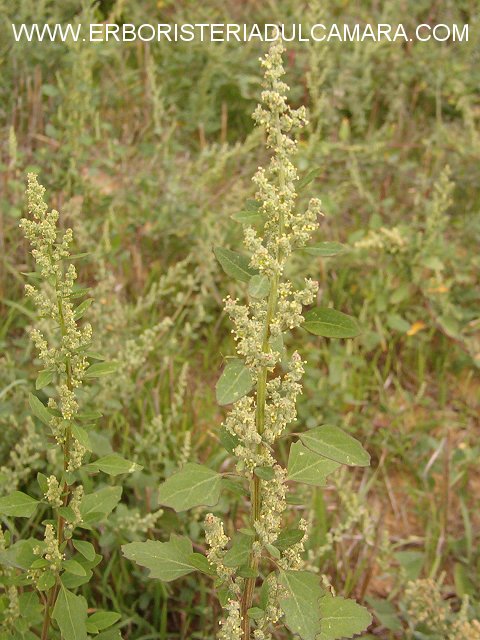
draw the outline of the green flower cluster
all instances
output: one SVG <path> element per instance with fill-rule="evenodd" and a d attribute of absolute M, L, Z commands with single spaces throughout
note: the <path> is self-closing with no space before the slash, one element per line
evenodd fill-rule
<path fill-rule="evenodd" d="M 298 174 L 291 160 L 297 148 L 292 133 L 307 123 L 304 106 L 294 111 L 287 103 L 286 94 L 289 88 L 281 79 L 285 73 L 282 62 L 283 44 L 275 43 L 261 62 L 264 68 L 264 90 L 261 96 L 262 103 L 254 113 L 255 123 L 266 131 L 266 146 L 272 153 L 269 165 L 258 169 L 253 179 L 257 189 L 255 197 L 264 223 L 262 234 L 252 226 L 247 226 L 244 233 L 244 245 L 251 255 L 250 267 L 257 270 L 266 283 L 267 295 L 260 299 L 250 298 L 246 305 L 228 297 L 225 301 L 225 308 L 232 322 L 238 355 L 243 358 L 256 385 L 256 393 L 235 403 L 225 421 L 225 429 L 240 442 L 233 451 L 238 458 L 237 471 L 246 477 L 251 485 L 252 519 L 251 525 L 255 536 L 250 559 L 252 570 L 257 566 L 263 549 L 274 543 L 282 529 L 282 517 L 286 508 L 286 471 L 274 458 L 272 446 L 297 417 L 296 402 L 302 390 L 301 381 L 304 371 L 302 359 L 296 351 L 288 360 L 283 349 L 283 332 L 299 327 L 303 321 L 302 308 L 314 302 L 318 287 L 316 282 L 306 279 L 302 289 L 296 289 L 285 275 L 285 268 L 292 251 L 305 245 L 318 225 L 317 221 L 320 214 L 320 201 L 312 198 L 306 212 L 296 210 L 296 185 Z M 251 607 L 252 579 L 236 578 L 229 573 L 230 591 L 233 596 L 241 587 L 244 592 L 241 609 L 228 602 L 221 638 L 229 628 L 229 638 L 245 638 L 245 610 Z M 279 564 L 286 569 L 298 568 L 303 543 L 283 551 Z M 209 560 L 217 563 L 217 575 L 225 575 L 218 546 L 223 536 L 217 536 L 214 550 L 209 553 Z M 268 638 L 264 630 L 279 616 L 278 612 L 265 618 L 257 626 L 255 637 Z M 269 480 L 263 483 L 254 473 L 257 468 L 270 468 Z M 274 574 L 270 579 L 270 593 L 277 593 L 278 587 Z M 281 362 L 285 372 L 276 369 Z M 243 628 L 237 623 L 241 614 Z M 270 609 L 277 612 L 273 603 Z"/>
<path fill-rule="evenodd" d="M 25 285 L 26 295 L 33 300 L 41 316 L 51 320 L 60 330 L 60 338 L 57 344 L 48 341 L 44 334 L 36 328 L 31 330 L 31 337 L 37 349 L 45 371 L 59 376 L 60 382 L 57 388 L 59 398 L 58 407 L 56 401 L 50 400 L 50 408 L 59 410 L 62 417 L 53 417 L 51 425 L 58 443 L 65 444 L 67 436 L 66 425 L 72 421 L 78 411 L 78 404 L 73 390 L 81 386 L 88 363 L 85 351 L 91 341 L 92 331 L 90 324 L 86 323 L 80 328 L 75 320 L 78 313 L 74 306 L 76 295 L 74 287 L 77 276 L 74 265 L 70 264 L 64 269 L 64 259 L 69 256 L 69 250 L 72 240 L 72 230 L 67 228 L 62 238 L 58 238 L 57 223 L 59 215 L 55 210 L 49 211 L 43 198 L 45 190 L 38 182 L 35 174 L 29 174 L 28 179 L 27 195 L 28 209 L 33 219 L 22 219 L 20 225 L 32 247 L 32 254 L 36 262 L 39 279 L 47 283 L 48 289 L 40 289 L 31 284 Z M 80 465 L 84 450 L 78 441 L 71 442 L 69 461 L 73 470 Z"/>

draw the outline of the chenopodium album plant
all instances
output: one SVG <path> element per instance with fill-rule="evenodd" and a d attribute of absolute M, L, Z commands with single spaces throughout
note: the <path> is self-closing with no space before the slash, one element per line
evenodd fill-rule
<path fill-rule="evenodd" d="M 302 325 L 313 334 L 329 337 L 354 337 L 358 332 L 358 324 L 347 315 L 328 308 L 315 308 L 302 317 L 302 306 L 314 303 L 318 284 L 306 278 L 302 288 L 296 289 L 285 275 L 287 262 L 294 250 L 305 246 L 316 226 L 321 201 L 312 198 L 306 213 L 295 213 L 297 173 L 291 159 L 297 146 L 290 132 L 306 123 L 305 109 L 291 110 L 286 101 L 287 86 L 282 80 L 282 45 L 276 43 L 262 61 L 265 77 L 262 104 L 254 113 L 255 122 L 266 130 L 267 147 L 273 152 L 268 168 L 259 168 L 254 178 L 256 198 L 237 219 L 245 225 L 245 245 L 252 257 L 219 248 L 214 251 L 225 272 L 248 285 L 248 304 L 229 298 L 225 302 L 226 311 L 233 323 L 238 357 L 228 362 L 216 386 L 217 399 L 221 405 L 233 404 L 221 432 L 222 445 L 237 458 L 235 474 L 250 487 L 250 521 L 230 540 L 220 519 L 211 513 L 205 518 L 206 556 L 193 552 L 191 540 L 173 535 L 168 542 L 134 542 L 123 547 L 125 556 L 150 569 L 150 576 L 169 581 L 197 570 L 214 576 L 218 595 L 225 611 L 218 637 L 222 640 L 264 640 L 272 638 L 271 629 L 282 619 L 288 629 L 305 640 L 330 640 L 352 636 L 363 631 L 371 622 L 369 612 L 354 601 L 334 596 L 322 589 L 319 576 L 302 569 L 302 554 L 307 537 L 307 523 L 303 520 L 285 527 L 288 481 L 323 487 L 327 475 L 343 464 L 365 466 L 369 465 L 369 455 L 356 440 L 337 427 L 325 425 L 298 434 L 298 440 L 291 445 L 287 470 L 275 458 L 275 443 L 281 437 L 290 436 L 286 427 L 296 419 L 296 400 L 302 389 L 303 362 L 297 351 L 287 358 L 283 344 L 283 333 Z M 159 491 L 160 503 L 180 512 L 201 505 L 213 506 L 218 502 L 222 486 L 233 481 L 205 466 L 189 463 L 164 482 Z M 335 243 L 321 243 L 309 249 L 317 255 L 330 255 L 339 248 Z"/>
<path fill-rule="evenodd" d="M 35 303 L 42 321 L 41 329 L 32 328 L 31 337 L 44 367 L 36 379 L 36 389 L 48 396 L 47 405 L 36 395 L 30 394 L 29 404 L 32 414 L 48 429 L 54 443 L 47 456 L 52 465 L 52 472 L 49 476 L 39 473 L 37 477 L 39 488 L 33 497 L 19 490 L 0 498 L 0 515 L 6 517 L 8 532 L 0 530 L 0 582 L 4 585 L 6 596 L 2 598 L 0 637 L 9 639 L 60 638 L 67 640 L 85 640 L 90 636 L 102 637 L 102 630 L 114 624 L 120 617 L 117 612 L 95 611 L 87 617 L 87 603 L 84 597 L 75 593 L 76 589 L 89 581 L 93 574 L 92 570 L 102 559 L 95 547 L 78 529 L 87 531 L 107 517 L 119 502 L 123 488 L 119 486 L 107 486 L 86 494 L 82 481 L 86 476 L 101 471 L 113 476 L 134 471 L 139 466 L 115 454 L 109 455 L 87 464 L 86 458 L 92 450 L 91 435 L 95 420 L 102 416 L 100 412 L 80 408 L 81 388 L 85 381 L 111 372 L 114 363 L 99 362 L 89 365 L 89 359 L 101 360 L 100 356 L 89 352 L 92 330 L 88 322 L 80 326 L 79 322 L 93 300 L 89 299 L 79 302 L 87 292 L 76 285 L 76 269 L 69 260 L 73 233 L 68 229 L 62 236 L 57 229 L 58 211 L 49 211 L 43 197 L 44 189 L 31 173 L 28 178 L 27 201 L 32 219 L 22 219 L 21 226 L 31 246 L 38 271 L 27 274 L 36 285 L 26 284 L 26 295 Z M 9 518 L 29 518 L 29 524 L 22 530 L 34 533 L 41 532 L 40 537 L 26 537 L 18 540 L 18 529 Z"/>

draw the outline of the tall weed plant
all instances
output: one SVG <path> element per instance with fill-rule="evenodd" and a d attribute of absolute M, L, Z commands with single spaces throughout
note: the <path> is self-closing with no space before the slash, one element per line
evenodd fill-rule
<path fill-rule="evenodd" d="M 227 296 L 224 306 L 232 322 L 238 356 L 229 359 L 215 389 L 218 403 L 233 406 L 222 427 L 221 443 L 237 460 L 233 471 L 220 473 L 204 465 L 189 463 L 166 480 L 159 490 L 160 503 L 180 513 L 202 505 L 215 506 L 228 483 L 247 491 L 250 514 L 231 541 L 220 518 L 212 513 L 205 517 L 206 556 L 194 552 L 191 539 L 173 534 L 168 542 L 134 542 L 123 547 L 125 556 L 148 568 L 152 576 L 168 582 L 198 569 L 213 577 L 225 614 L 218 637 L 224 640 L 267 639 L 280 619 L 292 632 L 305 640 L 316 638 L 340 638 L 361 632 L 372 621 L 368 612 L 352 600 L 337 597 L 322 588 L 320 577 L 303 569 L 302 551 L 309 532 L 306 520 L 286 520 L 288 481 L 324 486 L 327 476 L 342 465 L 367 466 L 370 458 L 359 442 L 336 426 L 326 425 L 298 433 L 298 440 L 290 446 L 287 469 L 282 466 L 274 453 L 280 439 L 291 437 L 287 429 L 296 416 L 296 400 L 302 388 L 303 362 L 297 350 L 289 358 L 284 344 L 285 333 L 303 324 L 310 333 L 331 338 L 353 338 L 359 331 L 354 319 L 330 308 L 314 307 L 303 317 L 302 307 L 314 303 L 318 284 L 308 278 L 297 288 L 288 278 L 288 260 L 293 251 L 303 249 L 317 227 L 321 201 L 312 198 L 306 212 L 296 211 L 297 172 L 291 160 L 297 146 L 292 133 L 307 122 L 305 108 L 291 109 L 286 100 L 287 85 L 283 82 L 282 45 L 274 44 L 262 62 L 265 71 L 261 105 L 253 112 L 256 123 L 264 129 L 271 159 L 267 169 L 259 168 L 253 180 L 257 190 L 255 198 L 236 219 L 244 226 L 244 244 L 250 256 L 220 247 L 214 252 L 225 273 L 245 283 L 248 295 L 246 305 Z M 335 245 L 325 242 L 309 247 L 314 252 L 335 251 Z"/>

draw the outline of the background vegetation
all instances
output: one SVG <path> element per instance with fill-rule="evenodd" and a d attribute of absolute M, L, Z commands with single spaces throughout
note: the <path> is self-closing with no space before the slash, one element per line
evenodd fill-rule
<path fill-rule="evenodd" d="M 295 0 L 191 3 L 186 1 L 46 2 L 0 0 L 0 32 L 10 33 L 10 22 L 273 22 L 401 22 L 408 28 L 423 22 L 470 23 L 470 43 L 289 43 L 288 74 L 293 105 L 306 104 L 311 119 L 299 146 L 299 173 L 319 169 L 301 196 L 321 196 L 326 216 L 318 239 L 343 241 L 349 249 L 335 258 L 299 257 L 292 271 L 316 270 L 322 302 L 360 318 L 364 333 L 354 341 L 336 342 L 297 333 L 295 343 L 308 357 L 306 389 L 300 403 L 300 419 L 307 427 L 331 421 L 359 438 L 372 455 L 372 467 L 335 475 L 328 489 L 294 496 L 295 505 L 312 520 L 307 560 L 340 593 L 364 601 L 376 617 L 366 638 L 464 638 L 457 623 L 461 617 L 480 618 L 478 424 L 480 345 L 479 241 L 480 82 L 479 11 L 475 0 L 433 0 L 300 2 Z M 90 286 L 96 302 L 88 312 L 98 350 L 119 363 L 118 374 L 96 380 L 92 406 L 104 414 L 94 450 L 107 454 L 112 448 L 145 467 L 124 480 L 122 502 L 103 525 L 97 543 L 105 557 L 86 593 L 89 603 L 122 613 L 121 636 L 131 639 L 213 638 L 218 619 L 208 581 L 187 577 L 171 586 L 150 579 L 121 555 L 120 544 L 147 538 L 166 540 L 171 532 L 182 530 L 203 545 L 202 509 L 181 517 L 157 505 L 157 484 L 188 460 L 221 465 L 226 455 L 217 440 L 223 413 L 215 401 L 214 387 L 232 340 L 221 302 L 225 294 L 239 292 L 214 259 L 212 246 L 239 246 L 242 228 L 231 219 L 253 194 L 251 175 L 264 159 L 261 142 L 250 118 L 261 88 L 257 57 L 265 50 L 260 43 L 17 44 L 2 36 L 0 95 L 1 166 L 0 189 L 1 318 L 0 331 L 0 493 L 16 488 L 38 493 L 36 474 L 57 463 L 26 403 L 39 367 L 25 330 L 36 321 L 32 305 L 24 300 L 24 276 L 33 264 L 18 224 L 24 210 L 25 173 L 37 171 L 63 227 L 73 226 L 77 253 L 89 252 L 78 264 L 79 281 Z M 242 507 L 240 501 L 220 503 L 219 512 Z M 1 518 L 14 537 L 23 534 L 6 518 Z M 0 598 L 0 615 L 7 615 L 8 593 Z"/>

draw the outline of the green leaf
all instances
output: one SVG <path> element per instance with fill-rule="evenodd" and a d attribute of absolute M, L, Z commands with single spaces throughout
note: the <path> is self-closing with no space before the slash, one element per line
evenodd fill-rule
<path fill-rule="evenodd" d="M 77 320 L 82 318 L 85 313 L 94 301 L 94 298 L 88 298 L 82 302 L 75 310 L 74 313 L 74 320 Z"/>
<path fill-rule="evenodd" d="M 254 470 L 254 474 L 261 479 L 266 481 L 270 480 L 274 477 L 275 473 L 273 468 L 271 467 L 256 467 Z"/>
<path fill-rule="evenodd" d="M 81 540 L 72 540 L 73 545 L 76 550 L 87 560 L 91 562 L 95 559 L 96 554 L 94 546 L 90 542 Z"/>
<path fill-rule="evenodd" d="M 36 390 L 42 389 L 48 385 L 53 379 L 55 374 L 54 370 L 47 369 L 40 371 L 35 384 Z"/>
<path fill-rule="evenodd" d="M 43 558 L 40 558 L 36 560 L 30 565 L 30 569 L 42 569 L 49 566 L 50 565 L 49 561 Z"/>
<path fill-rule="evenodd" d="M 241 567 L 240 567 L 237 572 L 238 576 L 244 578 L 257 578 L 258 576 L 258 570 L 249 567 L 249 566 L 245 565 Z"/>
<path fill-rule="evenodd" d="M 111 629 L 106 631 L 102 632 L 97 636 L 96 636 L 95 640 L 123 640 L 122 636 L 119 630 L 117 629 Z"/>
<path fill-rule="evenodd" d="M 191 566 L 197 570 L 207 575 L 212 576 L 217 576 L 216 569 L 210 564 L 208 560 L 203 554 L 199 553 L 192 553 L 187 559 Z"/>
<path fill-rule="evenodd" d="M 80 298 L 84 296 L 90 292 L 92 289 L 88 287 L 84 288 L 80 288 L 80 287 L 75 289 L 75 291 L 68 296 L 71 300 Z"/>
<path fill-rule="evenodd" d="M 91 494 L 88 494 L 83 497 L 80 507 L 82 518 L 85 522 L 95 521 L 98 514 L 103 519 L 111 513 L 120 500 L 122 492 L 122 487 L 105 487 Z"/>
<path fill-rule="evenodd" d="M 305 314 L 305 321 L 302 326 L 312 334 L 330 338 L 353 338 L 360 334 L 360 328 L 356 320 L 348 315 L 330 308 L 317 307 L 309 311 Z"/>
<path fill-rule="evenodd" d="M 230 454 L 234 454 L 234 450 L 240 443 L 239 439 L 236 435 L 232 434 L 222 425 L 219 432 L 219 440 L 222 445 Z"/>
<path fill-rule="evenodd" d="M 84 567 L 77 561 L 72 559 L 68 559 L 63 562 L 63 568 L 68 572 L 78 576 L 86 576 L 86 571 Z"/>
<path fill-rule="evenodd" d="M 379 598 L 367 597 L 366 599 L 369 605 L 373 610 L 374 614 L 381 624 L 384 627 L 389 630 L 399 632 L 403 629 L 399 616 L 397 615 L 395 606 L 388 600 Z"/>
<path fill-rule="evenodd" d="M 444 263 L 436 256 L 426 256 L 422 258 L 421 263 L 424 266 L 432 270 L 437 271 L 442 271 L 445 267 Z"/>
<path fill-rule="evenodd" d="M 258 620 L 262 618 L 265 614 L 265 611 L 257 607 L 251 607 L 251 608 L 247 610 L 247 613 L 248 617 L 254 620 Z"/>
<path fill-rule="evenodd" d="M 37 481 L 41 490 L 43 494 L 46 494 L 48 490 L 48 481 L 47 476 L 40 472 L 38 472 L 37 475 Z"/>
<path fill-rule="evenodd" d="M 228 362 L 216 385 L 216 398 L 219 405 L 222 406 L 235 402 L 246 395 L 252 388 L 254 383 L 250 371 L 242 361 L 238 359 L 233 359 Z"/>
<path fill-rule="evenodd" d="M 61 585 L 53 612 L 52 617 L 57 623 L 60 629 L 63 640 L 87 640 L 86 624 L 87 614 L 87 603 L 84 597 L 76 595 Z"/>
<path fill-rule="evenodd" d="M 239 567 L 244 565 L 248 562 L 249 556 L 253 544 L 254 538 L 240 533 L 235 536 L 230 549 L 226 553 L 224 557 L 223 564 L 228 567 Z"/>
<path fill-rule="evenodd" d="M 86 623 L 86 627 L 88 634 L 97 634 L 99 633 L 99 629 L 89 620 L 91 619 L 87 619 Z"/>
<path fill-rule="evenodd" d="M 271 544 L 266 544 L 265 547 L 272 557 L 278 560 L 282 559 L 281 558 L 281 554 L 279 549 L 273 545 Z"/>
<path fill-rule="evenodd" d="M 95 625 L 96 628 L 100 631 L 109 627 L 117 622 L 121 617 L 120 613 L 115 612 L 101 611 L 97 611 L 88 618 L 88 621 Z"/>
<path fill-rule="evenodd" d="M 93 573 L 90 569 L 86 569 L 86 573 L 85 576 L 79 576 L 65 571 L 62 575 L 62 583 L 65 588 L 73 590 L 87 583 L 91 580 Z"/>
<path fill-rule="evenodd" d="M 36 583 L 36 588 L 41 591 L 47 591 L 51 589 L 55 585 L 56 581 L 55 575 L 50 571 L 43 572 Z"/>
<path fill-rule="evenodd" d="M 297 442 L 291 445 L 288 462 L 288 475 L 287 479 L 315 486 L 324 487 L 326 483 L 327 476 L 338 468 L 340 464 L 317 454 L 303 446 L 301 442 Z"/>
<path fill-rule="evenodd" d="M 103 361 L 105 361 L 106 359 L 107 358 L 100 353 L 96 351 L 90 350 L 86 350 L 84 353 L 87 358 L 92 359 Z"/>
<path fill-rule="evenodd" d="M 58 508 L 58 515 L 59 515 L 67 521 L 73 522 L 76 518 L 75 513 L 71 507 L 69 506 L 62 506 Z"/>
<path fill-rule="evenodd" d="M 35 591 L 27 591 L 19 596 L 19 605 L 20 615 L 23 619 L 28 620 L 30 624 L 36 624 L 42 621 L 42 608 L 40 604 L 39 598 Z"/>
<path fill-rule="evenodd" d="M 306 571 L 290 571 L 280 573 L 280 583 L 286 588 L 288 596 L 280 599 L 279 604 L 285 616 L 285 623 L 292 633 L 297 634 L 304 640 L 315 640 L 321 629 L 318 603 L 323 594 L 318 577 Z"/>
<path fill-rule="evenodd" d="M 320 599 L 320 604 L 321 632 L 316 640 L 337 640 L 345 638 L 352 638 L 353 636 L 362 632 L 371 624 L 372 618 L 368 610 L 357 603 L 353 600 L 340 597 L 334 597 L 327 595 Z"/>
<path fill-rule="evenodd" d="M 261 203 L 253 199 L 250 199 L 245 202 L 244 210 L 231 216 L 234 220 L 243 224 L 251 225 L 264 221 L 264 215 L 260 211 Z"/>
<path fill-rule="evenodd" d="M 160 487 L 158 494 L 158 499 L 160 504 L 170 507 L 178 512 L 187 510 L 196 506 L 214 506 L 218 501 L 220 496 L 222 476 L 205 466 L 192 463 L 187 463 L 182 469 L 167 479 Z"/>
<path fill-rule="evenodd" d="M 247 497 L 249 494 L 245 486 L 240 478 L 224 478 L 222 482 L 222 488 L 233 493 L 237 496 L 242 496 Z"/>
<path fill-rule="evenodd" d="M 288 529 L 281 532 L 275 542 L 273 543 L 275 547 L 281 551 L 285 550 L 296 544 L 302 540 L 305 534 L 305 532 L 297 528 Z"/>
<path fill-rule="evenodd" d="M 337 242 L 320 242 L 320 243 L 313 245 L 305 247 L 304 250 L 307 254 L 318 257 L 331 257 L 343 253 L 346 249 L 345 245 Z"/>
<path fill-rule="evenodd" d="M 31 567 L 32 563 L 38 559 L 38 557 L 33 550 L 39 547 L 39 542 L 34 538 L 29 538 L 25 540 L 20 540 L 10 546 L 4 551 L 0 551 L 0 565 L 8 567 L 17 568 L 27 570 Z"/>
<path fill-rule="evenodd" d="M 32 394 L 29 394 L 29 403 L 31 411 L 39 420 L 47 426 L 49 426 L 52 415 L 42 402 L 38 398 Z"/>
<path fill-rule="evenodd" d="M 394 554 L 395 559 L 399 564 L 405 574 L 407 581 L 414 581 L 418 579 L 422 571 L 426 559 L 424 553 L 420 551 L 412 551 L 409 550 L 405 551 L 399 551 Z"/>
<path fill-rule="evenodd" d="M 90 365 L 87 369 L 85 373 L 85 378 L 89 379 L 101 377 L 112 374 L 116 372 L 118 368 L 118 363 L 112 362 L 101 362 Z"/>
<path fill-rule="evenodd" d="M 28 518 L 32 516 L 39 502 L 23 492 L 15 491 L 8 495 L 0 498 L 0 514 L 15 517 L 24 517 Z"/>
<path fill-rule="evenodd" d="M 267 276 L 263 274 L 259 274 L 253 276 L 250 280 L 248 286 L 248 292 L 251 297 L 258 299 L 263 299 L 267 297 L 269 293 L 270 289 L 270 282 Z"/>
<path fill-rule="evenodd" d="M 109 475 L 114 476 L 122 474 L 131 473 L 142 469 L 143 467 L 134 462 L 129 461 L 117 454 L 111 454 L 102 457 L 89 465 Z"/>
<path fill-rule="evenodd" d="M 244 282 L 248 282 L 252 276 L 256 275 L 257 271 L 249 266 L 250 259 L 243 255 L 228 249 L 218 247 L 213 250 L 216 257 L 226 274 L 236 279 Z"/>
<path fill-rule="evenodd" d="M 410 328 L 411 324 L 405 320 L 398 314 L 389 314 L 387 317 L 387 323 L 390 328 L 394 330 L 402 333 L 406 333 Z"/>
<path fill-rule="evenodd" d="M 99 411 L 96 410 L 92 411 L 87 411 L 79 413 L 75 416 L 80 420 L 83 421 L 91 422 L 103 417 L 103 414 Z"/>
<path fill-rule="evenodd" d="M 163 542 L 148 540 L 145 542 L 134 542 L 122 546 L 122 551 L 125 557 L 148 569 L 150 577 L 159 579 L 166 582 L 169 582 L 197 570 L 197 567 L 192 563 L 191 558 L 193 554 L 192 542 L 187 537 L 172 535 L 168 542 Z"/>
<path fill-rule="evenodd" d="M 297 192 L 301 191 L 302 189 L 310 183 L 317 177 L 319 176 L 321 172 L 321 168 L 315 168 L 309 172 L 302 178 L 297 182 L 296 188 Z"/>
<path fill-rule="evenodd" d="M 245 210 L 250 211 L 257 211 L 259 210 L 261 206 L 261 202 L 255 199 L 247 199 L 245 202 Z"/>
<path fill-rule="evenodd" d="M 231 218 L 237 222 L 246 225 L 252 225 L 260 223 L 264 221 L 264 217 L 260 211 L 254 211 L 244 210 L 239 212 L 232 215 Z"/>
<path fill-rule="evenodd" d="M 367 451 L 363 448 L 360 442 L 336 426 L 324 425 L 299 434 L 299 436 L 305 446 L 310 450 L 334 461 L 351 466 L 369 466 L 370 462 L 370 456 Z"/>
<path fill-rule="evenodd" d="M 92 449 L 93 451 L 88 432 L 84 428 L 77 425 L 72 425 L 72 433 L 76 440 L 91 453 Z"/>

